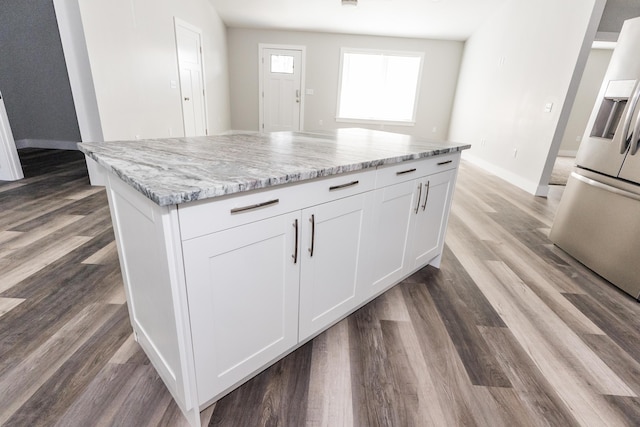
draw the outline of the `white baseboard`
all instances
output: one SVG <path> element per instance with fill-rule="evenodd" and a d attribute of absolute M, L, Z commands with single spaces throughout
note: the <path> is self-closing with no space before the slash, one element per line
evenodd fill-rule
<path fill-rule="evenodd" d="M 487 171 L 509 183 L 514 185 L 535 196 L 546 197 L 549 190 L 548 185 L 540 185 L 536 182 L 530 181 L 518 175 L 497 166 L 484 160 L 471 155 L 465 151 L 462 155 L 465 160 Z"/>
<path fill-rule="evenodd" d="M 238 130 L 230 129 L 232 130 L 228 130 L 221 133 L 218 135 L 226 135 L 245 134 L 255 134 L 259 133 L 258 131 L 254 130 Z"/>
<path fill-rule="evenodd" d="M 56 149 L 69 150 L 78 150 L 77 141 L 48 140 L 38 139 L 22 139 L 15 141 L 17 149 L 28 148 Z"/>

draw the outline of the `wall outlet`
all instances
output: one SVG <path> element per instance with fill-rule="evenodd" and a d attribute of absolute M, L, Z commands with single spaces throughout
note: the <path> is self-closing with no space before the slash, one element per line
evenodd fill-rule
<path fill-rule="evenodd" d="M 319 121 L 319 125 L 322 126 L 323 125 L 323 121 L 321 118 Z"/>
<path fill-rule="evenodd" d="M 518 153 L 518 149 L 517 148 L 513 150 L 513 157 L 516 158 Z"/>
<path fill-rule="evenodd" d="M 576 137 L 576 142 L 580 142 L 582 138 L 582 137 L 583 136 L 579 135 L 577 136 Z"/>
<path fill-rule="evenodd" d="M 437 131 L 437 127 L 435 126 L 433 126 L 432 131 L 432 133 L 436 133 Z"/>

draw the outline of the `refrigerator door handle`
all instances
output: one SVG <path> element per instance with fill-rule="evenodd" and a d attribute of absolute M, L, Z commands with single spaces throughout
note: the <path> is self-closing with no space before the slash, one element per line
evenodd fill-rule
<path fill-rule="evenodd" d="M 618 188 L 606 184 L 589 178 L 578 174 L 575 172 L 571 172 L 571 177 L 580 181 L 588 185 L 625 197 L 635 200 L 640 201 L 640 194 L 638 194 Z"/>
<path fill-rule="evenodd" d="M 624 120 L 623 124 L 623 128 L 621 133 L 619 146 L 620 150 L 620 154 L 624 154 L 628 147 L 630 142 L 636 134 L 635 129 L 631 135 L 629 135 L 629 131 L 633 117 L 640 95 L 640 82 L 637 81 L 632 94 Z"/>
<path fill-rule="evenodd" d="M 637 152 L 639 147 L 640 139 L 640 113 L 637 118 L 631 138 L 632 139 L 629 151 L 630 156 L 631 155 L 635 155 Z"/>

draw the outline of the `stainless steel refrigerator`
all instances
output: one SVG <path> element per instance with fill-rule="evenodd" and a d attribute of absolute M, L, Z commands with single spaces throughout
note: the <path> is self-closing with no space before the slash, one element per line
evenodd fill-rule
<path fill-rule="evenodd" d="M 625 21 L 576 158 L 576 164 L 565 189 L 549 236 L 554 243 L 594 271 L 635 298 L 640 299 L 640 106 L 640 17 Z"/>

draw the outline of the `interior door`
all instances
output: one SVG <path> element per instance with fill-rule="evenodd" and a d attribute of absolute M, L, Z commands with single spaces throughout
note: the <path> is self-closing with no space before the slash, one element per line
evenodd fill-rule
<path fill-rule="evenodd" d="M 262 89 L 261 98 L 263 117 L 261 128 L 264 132 L 279 131 L 301 131 L 302 83 L 302 50 L 292 49 L 261 48 L 262 77 Z"/>
<path fill-rule="evenodd" d="M 176 41 L 179 71 L 181 98 L 185 136 L 202 136 L 207 134 L 205 103 L 205 96 L 203 76 L 202 44 L 201 30 L 177 19 L 175 23 Z"/>

